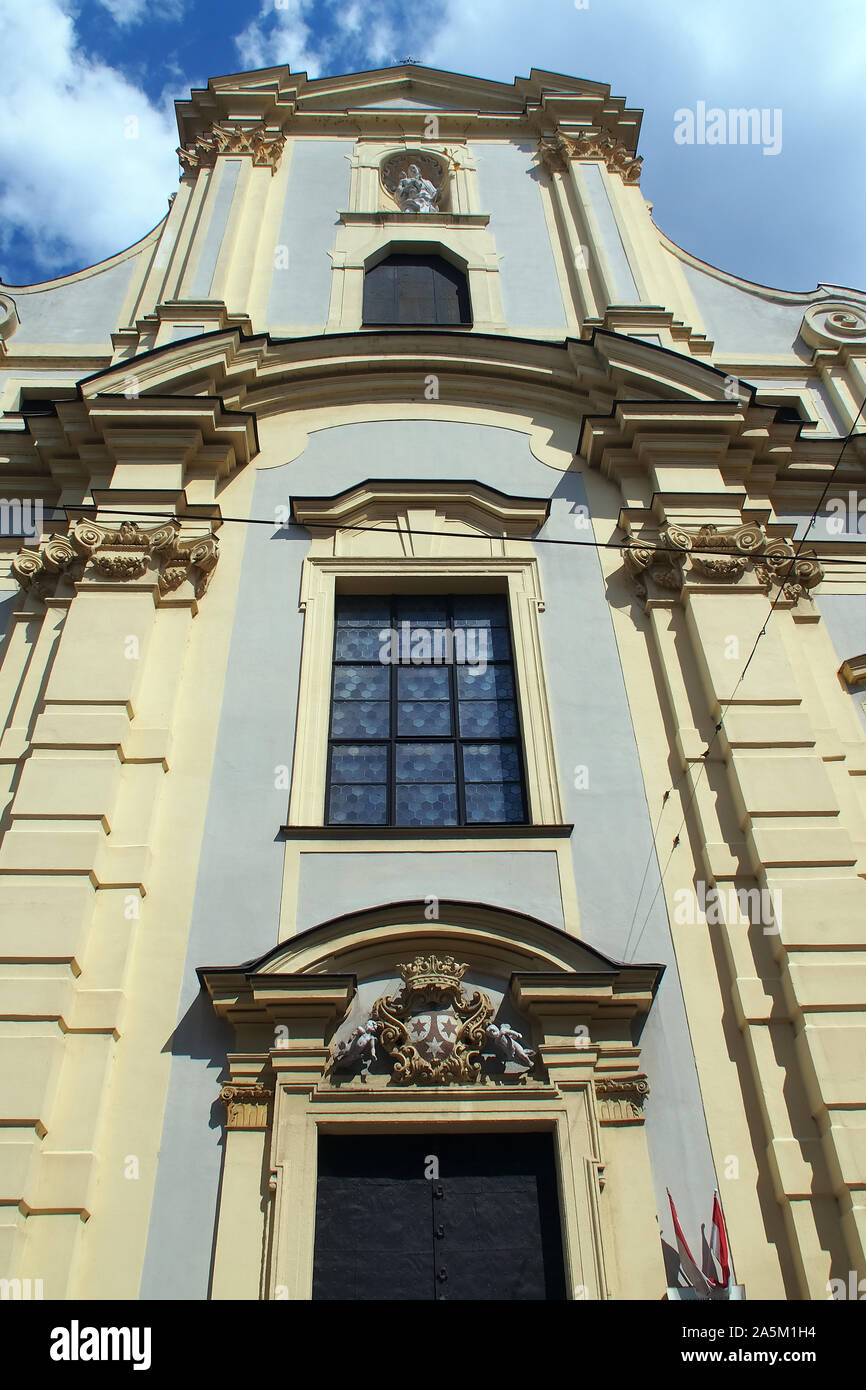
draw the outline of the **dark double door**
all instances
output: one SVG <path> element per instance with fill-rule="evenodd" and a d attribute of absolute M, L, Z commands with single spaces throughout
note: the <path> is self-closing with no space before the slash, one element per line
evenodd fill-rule
<path fill-rule="evenodd" d="M 357 1137 L 320 1136 L 319 1147 L 313 1298 L 319 1300 L 552 1300 L 565 1298 L 562 1246 L 552 1136 L 543 1133 L 429 1134 Z"/>

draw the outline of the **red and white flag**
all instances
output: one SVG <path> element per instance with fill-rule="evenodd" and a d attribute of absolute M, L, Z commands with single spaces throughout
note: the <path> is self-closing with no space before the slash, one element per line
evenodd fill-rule
<path fill-rule="evenodd" d="M 704 1272 L 711 1286 L 718 1289 L 727 1289 L 730 1282 L 730 1257 L 726 1229 L 717 1191 L 714 1193 L 711 1234 L 708 1246 L 705 1241 L 704 1261 Z"/>
<path fill-rule="evenodd" d="M 705 1297 L 711 1297 L 711 1286 L 693 1259 L 679 1221 L 673 1200 L 668 1189 L 668 1193 L 681 1270 L 691 1287 Z"/>

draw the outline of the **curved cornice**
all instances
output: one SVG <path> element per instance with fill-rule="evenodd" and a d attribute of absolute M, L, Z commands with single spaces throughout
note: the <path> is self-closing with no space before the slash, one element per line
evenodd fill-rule
<path fill-rule="evenodd" d="M 653 224 L 658 234 L 661 245 L 683 263 L 745 293 L 770 301 L 804 307 L 814 302 L 838 298 L 841 294 L 866 301 L 866 290 L 820 283 L 813 290 L 795 291 L 771 287 L 745 279 L 703 260 L 695 254 L 682 247 L 663 231 L 653 219 Z"/>
<path fill-rule="evenodd" d="M 478 402 L 479 383 L 484 388 L 481 401 L 495 403 L 498 391 L 503 402 L 544 403 L 574 415 L 576 407 L 599 408 L 603 402 L 624 394 L 685 400 L 724 400 L 725 374 L 702 362 L 655 345 L 597 328 L 587 340 L 568 338 L 558 342 L 498 334 L 464 333 L 442 330 L 386 330 L 275 339 L 269 333 L 247 336 L 233 328 L 169 344 L 102 370 L 79 383 L 80 397 L 118 393 L 133 374 L 141 395 L 202 393 L 220 397 L 228 409 L 253 409 L 261 416 L 283 411 L 301 399 L 304 405 L 345 401 L 424 400 L 425 381 L 431 375 L 448 381 L 448 403 Z"/>
<path fill-rule="evenodd" d="M 286 972 L 314 974 L 331 968 L 340 960 L 362 960 L 397 948 L 401 937 L 425 936 L 431 940 L 451 936 L 466 950 L 471 941 L 483 955 L 492 950 L 513 958 L 514 967 L 526 969 L 528 963 L 558 970 L 642 976 L 655 994 L 665 968 L 657 963 L 624 964 L 607 956 L 583 940 L 530 915 L 466 901 L 440 899 L 438 921 L 425 918 L 426 900 L 390 903 L 329 919 L 282 942 L 260 957 L 232 966 L 198 967 L 200 981 L 225 975 L 274 975 Z"/>
<path fill-rule="evenodd" d="M 57 289 L 82 281 L 109 270 L 129 259 L 153 247 L 162 235 L 168 212 L 157 223 L 136 242 L 105 259 L 65 275 L 45 281 L 22 285 L 11 285 L 3 284 L 3 290 L 18 296 Z"/>
<path fill-rule="evenodd" d="M 775 421 L 775 408 L 754 405 L 755 389 L 741 382 L 739 401 L 725 399 L 726 376 L 706 363 L 642 341 L 597 328 L 588 339 L 543 340 L 450 331 L 389 330 L 280 339 L 264 334 L 248 336 L 235 327 L 173 343 L 108 367 L 78 383 L 76 400 L 55 401 L 52 414 L 25 416 L 25 430 L 7 431 L 0 438 L 8 460 L 7 473 L 61 472 L 89 478 L 122 459 L 166 450 L 186 467 L 204 467 L 221 479 L 258 453 L 255 418 L 291 414 L 300 449 L 307 429 L 324 428 L 340 410 L 368 409 L 371 418 L 385 418 L 380 412 L 422 411 L 431 418 L 458 418 L 497 411 L 532 438 L 532 449 L 542 461 L 562 470 L 579 449 L 591 458 L 600 438 L 611 443 L 625 424 L 632 438 L 644 417 L 653 419 L 655 433 L 675 428 L 683 439 L 693 426 L 704 435 L 709 426 L 728 447 L 738 440 L 738 465 L 746 475 L 754 460 L 772 461 L 774 477 L 793 456 L 822 470 L 837 441 L 799 438 L 799 427 Z M 133 374 L 140 394 L 129 400 L 124 393 Z M 431 400 L 424 391 L 434 377 L 439 396 Z"/>

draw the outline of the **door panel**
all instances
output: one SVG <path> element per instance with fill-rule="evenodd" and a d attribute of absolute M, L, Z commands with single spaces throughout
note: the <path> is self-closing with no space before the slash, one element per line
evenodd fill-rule
<path fill-rule="evenodd" d="M 429 1133 L 425 1135 L 347 1138 L 326 1136 L 320 1138 L 313 1298 L 335 1300 L 547 1300 L 564 1298 L 564 1274 L 552 1139 L 549 1134 L 500 1134 L 466 1135 Z"/>
<path fill-rule="evenodd" d="M 442 1235 L 437 1241 L 437 1297 L 462 1300 L 495 1299 L 545 1299 L 545 1273 L 537 1181 L 533 1176 L 473 1178 L 450 1177 L 442 1184 L 443 1194 L 439 1202 L 437 1233 L 442 1228 Z"/>
<path fill-rule="evenodd" d="M 361 1301 L 431 1299 L 432 1282 L 431 1184 L 422 1179 L 380 1179 L 363 1176 L 323 1177 L 318 1179 L 316 1226 L 316 1249 L 313 1298 Z"/>

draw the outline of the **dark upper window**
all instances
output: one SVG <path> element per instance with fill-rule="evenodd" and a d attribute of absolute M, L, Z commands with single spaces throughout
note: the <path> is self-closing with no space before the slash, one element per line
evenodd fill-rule
<path fill-rule="evenodd" d="M 394 254 L 381 261 L 366 272 L 364 282 L 363 325 L 472 326 L 468 287 L 465 274 L 456 266 L 436 255 Z"/>
<path fill-rule="evenodd" d="M 506 599 L 491 596 L 343 597 L 337 598 L 328 773 L 327 823 L 333 825 L 367 825 L 415 827 L 526 823 L 526 805 Z"/>

